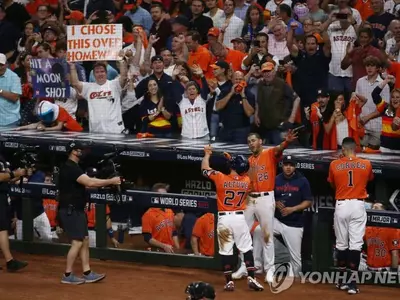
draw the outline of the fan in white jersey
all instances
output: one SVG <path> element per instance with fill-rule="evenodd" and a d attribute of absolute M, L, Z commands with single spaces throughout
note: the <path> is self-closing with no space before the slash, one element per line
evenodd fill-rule
<path fill-rule="evenodd" d="M 94 66 L 93 71 L 95 79 L 94 83 L 82 82 L 78 80 L 76 69 L 74 64 L 70 64 L 71 74 L 71 85 L 88 101 L 89 119 L 89 128 L 90 132 L 101 133 L 122 133 L 125 129 L 123 124 L 121 104 L 121 93 L 125 85 L 127 77 L 127 66 L 124 60 L 119 61 L 120 76 L 113 80 L 107 80 L 107 69 L 105 64 L 101 62 L 97 62 Z"/>
<path fill-rule="evenodd" d="M 202 86 L 201 90 L 195 81 L 189 81 L 185 87 L 185 93 L 180 101 L 177 103 L 179 107 L 182 121 L 182 129 L 181 133 L 182 137 L 190 139 L 209 139 L 209 130 L 207 122 L 206 111 L 207 97 L 209 93 L 209 87 L 201 68 L 199 67 L 193 69 L 193 73 L 201 78 Z"/>

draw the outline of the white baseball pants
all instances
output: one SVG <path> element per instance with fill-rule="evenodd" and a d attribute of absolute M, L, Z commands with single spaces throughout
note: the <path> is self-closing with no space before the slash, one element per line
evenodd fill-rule
<path fill-rule="evenodd" d="M 49 220 L 45 212 L 40 215 L 35 218 L 34 217 L 33 224 L 34 236 L 44 241 L 48 242 L 52 241 L 53 235 L 50 224 Z M 23 238 L 23 221 L 21 220 L 17 220 L 16 225 L 16 239 L 18 240 L 22 240 Z"/>

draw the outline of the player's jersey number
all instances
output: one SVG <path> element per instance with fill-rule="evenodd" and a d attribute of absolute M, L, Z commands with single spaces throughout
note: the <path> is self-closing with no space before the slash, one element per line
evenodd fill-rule
<path fill-rule="evenodd" d="M 386 250 L 387 249 L 377 248 L 375 250 L 375 257 L 385 257 L 387 253 Z"/>
<path fill-rule="evenodd" d="M 349 170 L 348 173 L 348 187 L 353 187 L 354 185 L 353 180 L 354 182 L 353 171 L 354 170 Z"/>
<path fill-rule="evenodd" d="M 257 176 L 257 181 L 260 182 L 268 180 L 268 173 L 266 172 L 262 173 L 258 173 Z"/>
<path fill-rule="evenodd" d="M 242 191 L 237 191 L 227 190 L 226 192 L 225 190 L 224 205 L 231 207 L 233 206 L 240 207 L 244 201 L 246 192 Z M 232 201 L 239 196 L 239 200 L 236 204 L 236 206 Z"/>

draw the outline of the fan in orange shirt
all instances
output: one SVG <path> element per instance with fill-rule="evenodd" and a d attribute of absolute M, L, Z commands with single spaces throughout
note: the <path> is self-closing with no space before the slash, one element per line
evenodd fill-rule
<path fill-rule="evenodd" d="M 41 122 L 31 124 L 24 126 L 19 127 L 14 130 L 36 129 L 40 131 L 63 131 L 61 130 L 70 131 L 75 131 L 79 132 L 83 130 L 82 126 L 62 107 L 56 104 L 54 104 L 48 101 L 41 101 L 38 106 L 37 111 L 37 115 Z"/>
<path fill-rule="evenodd" d="M 398 273 L 398 258 L 400 247 L 400 230 L 396 228 L 379 227 L 371 226 L 367 226 L 364 238 L 367 245 L 367 265 L 369 270 L 377 271 L 390 270 Z M 375 210 L 384 210 L 384 206 L 380 203 L 375 203 L 372 208 Z"/>
<path fill-rule="evenodd" d="M 88 223 L 89 243 L 89 247 L 96 247 L 96 229 L 95 231 L 96 223 L 96 204 L 94 203 L 90 203 L 90 206 L 88 203 L 85 211 L 87 218 Z M 108 205 L 106 205 L 106 226 L 108 235 L 110 238 L 115 248 L 118 248 L 119 244 L 119 243 L 114 237 L 114 232 L 112 226 L 112 222 L 110 216 L 110 209 Z"/>
<path fill-rule="evenodd" d="M 210 213 L 205 213 L 202 217 L 198 218 L 192 231 L 191 244 L 193 252 L 196 255 L 214 256 L 214 245 L 215 227 L 214 214 Z"/>
<path fill-rule="evenodd" d="M 192 31 L 187 34 L 186 39 L 186 44 L 188 48 L 189 52 L 188 64 L 190 68 L 197 65 L 202 69 L 204 74 L 207 79 L 213 78 L 214 77 L 211 66 L 213 63 L 212 56 L 208 49 L 200 45 L 201 37 L 199 33 L 195 31 Z"/>
<path fill-rule="evenodd" d="M 242 62 L 246 54 L 242 52 L 225 47 L 222 43 L 218 42 L 211 45 L 210 49 L 212 53 L 216 58 L 218 60 L 222 60 L 227 62 L 231 67 L 234 72 L 239 71 L 243 71 L 242 68 Z"/>

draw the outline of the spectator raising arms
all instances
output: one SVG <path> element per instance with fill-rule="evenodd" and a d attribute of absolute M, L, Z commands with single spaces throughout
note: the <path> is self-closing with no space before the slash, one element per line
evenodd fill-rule
<path fill-rule="evenodd" d="M 124 59 L 119 60 L 120 70 L 120 76 L 117 78 L 111 81 L 107 79 L 107 68 L 105 64 L 101 62 L 97 62 L 93 67 L 94 72 L 95 82 L 91 83 L 82 82 L 78 80 L 76 68 L 74 64 L 70 64 L 71 76 L 71 85 L 88 101 L 89 117 L 89 124 L 90 132 L 105 133 L 122 133 L 124 129 L 121 106 L 121 92 L 125 85 L 127 77 L 127 67 Z M 120 53 L 121 57 L 123 57 L 123 53 Z"/>

